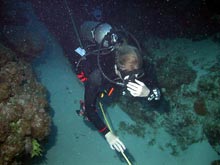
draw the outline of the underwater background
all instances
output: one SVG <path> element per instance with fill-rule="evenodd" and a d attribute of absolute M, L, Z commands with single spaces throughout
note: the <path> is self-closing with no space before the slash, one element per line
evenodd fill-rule
<path fill-rule="evenodd" d="M 128 164 L 122 155 L 110 149 L 104 138 L 87 122 L 77 115 L 75 111 L 80 107 L 79 103 L 83 98 L 84 89 L 74 73 L 72 62 L 72 56 L 75 49 L 80 45 L 73 26 L 78 29 L 83 22 L 89 20 L 105 22 L 118 27 L 122 26 L 136 37 L 141 45 L 143 52 L 143 58 L 155 64 L 157 78 L 163 95 L 163 99 L 160 105 L 153 108 L 146 103 L 144 99 L 120 97 L 116 99 L 110 98 L 110 103 L 103 104 L 113 129 L 128 148 L 125 153 L 132 164 L 143 165 L 216 165 L 220 164 L 220 23 L 220 3 L 216 0 L 186 0 L 182 1 L 172 0 L 142 1 L 125 1 L 65 0 L 56 0 L 52 1 L 46 0 L 0 0 L 0 135 L 0 165 L 23 164 L 32 165 L 68 165 L 72 164 L 79 165 L 115 165 Z"/>

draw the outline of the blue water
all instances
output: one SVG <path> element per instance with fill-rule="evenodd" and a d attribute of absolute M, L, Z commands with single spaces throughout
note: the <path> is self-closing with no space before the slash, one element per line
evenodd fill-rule
<path fill-rule="evenodd" d="M 50 105 L 52 109 L 51 114 L 53 122 L 51 133 L 45 146 L 44 147 L 44 157 L 36 158 L 29 164 L 38 165 L 118 165 L 126 164 L 126 162 L 121 155 L 110 149 L 110 148 L 104 138 L 96 131 L 89 127 L 90 123 L 85 123 L 82 118 L 76 115 L 75 110 L 79 108 L 79 102 L 83 97 L 84 87 L 77 79 L 72 71 L 70 63 L 65 56 L 62 48 L 42 23 L 38 21 L 33 14 L 33 20 L 28 25 L 30 29 L 37 29 L 45 38 L 46 44 L 46 48 L 42 54 L 34 60 L 33 67 L 39 80 L 48 90 Z M 149 126 L 145 126 L 147 127 L 145 138 L 140 138 L 134 135 L 118 132 L 118 135 L 125 144 L 129 152 L 128 157 L 132 164 L 143 165 L 193 165 L 197 164 L 202 165 L 209 165 L 212 160 L 220 159 L 219 157 L 210 146 L 207 141 L 194 144 L 177 156 L 170 155 L 170 148 L 165 148 L 166 142 L 173 139 L 162 128 L 157 130 L 157 134 L 154 134 L 154 129 Z M 105 107 L 111 120 L 112 126 L 114 130 L 118 129 L 119 122 L 124 121 L 132 124 L 134 122 L 117 106 L 107 108 Z M 148 145 L 149 141 L 153 138 L 157 141 L 155 145 Z M 159 147 L 164 146 L 163 150 Z"/>

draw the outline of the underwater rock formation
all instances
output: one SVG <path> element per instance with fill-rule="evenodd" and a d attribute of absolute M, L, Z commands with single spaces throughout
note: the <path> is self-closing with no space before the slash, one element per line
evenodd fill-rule
<path fill-rule="evenodd" d="M 36 18 L 35 18 L 31 4 L 22 2 L 23 1 L 3 1 L 2 4 L 5 7 L 0 11 L 0 15 L 2 26 L 0 29 L 0 36 L 1 40 L 3 40 L 5 45 L 14 51 L 20 56 L 26 58 L 24 59 L 29 60 L 38 55 L 44 50 L 45 46 L 45 42 L 44 35 L 40 30 L 40 24 L 34 24 Z"/>
<path fill-rule="evenodd" d="M 14 52 L 0 44 L 0 164 L 4 164 L 4 165 L 16 163 L 18 158 L 25 154 L 29 154 L 32 155 L 37 150 L 33 150 L 36 143 L 33 143 L 34 141 L 39 143 L 49 135 L 50 129 L 51 119 L 48 112 L 49 108 L 47 100 L 47 94 L 45 89 L 40 83 L 36 81 L 30 65 L 17 57 Z"/>
<path fill-rule="evenodd" d="M 43 38 L 37 31 L 29 30 L 25 27 L 13 26 L 7 26 L 4 31 L 3 36 L 4 34 L 5 39 L 10 47 L 14 49 L 13 50 L 19 53 L 19 55 L 29 59 L 31 59 L 36 56 L 44 50 L 45 46 L 45 42 Z"/>

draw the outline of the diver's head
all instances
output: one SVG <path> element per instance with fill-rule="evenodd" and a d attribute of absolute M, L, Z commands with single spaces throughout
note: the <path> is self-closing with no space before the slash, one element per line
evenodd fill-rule
<path fill-rule="evenodd" d="M 139 51 L 136 47 L 129 45 L 124 44 L 124 45 L 119 46 L 115 51 L 116 55 L 115 64 L 115 71 L 118 76 L 126 83 L 130 81 L 134 81 L 134 79 L 138 78 L 141 76 L 143 76 L 142 63 L 142 58 Z"/>

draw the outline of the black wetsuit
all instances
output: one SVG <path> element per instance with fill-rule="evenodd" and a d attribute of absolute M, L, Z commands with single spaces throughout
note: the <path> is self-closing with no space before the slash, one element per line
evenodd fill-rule
<path fill-rule="evenodd" d="M 117 86 L 116 85 L 110 82 L 104 77 L 99 68 L 97 64 L 97 55 L 89 55 L 86 60 L 82 61 L 79 68 L 80 68 L 77 72 L 77 74 L 84 74 L 86 78 L 84 83 L 85 85 L 85 91 L 84 96 L 85 108 L 86 114 L 88 118 L 94 125 L 99 131 L 101 134 L 105 135 L 109 130 L 103 121 L 100 117 L 97 112 L 97 100 L 100 96 L 100 94 L 103 90 L 104 89 L 108 88 L 108 90 L 111 85 L 112 87 Z M 101 68 L 102 66 L 102 71 L 112 80 L 116 79 L 119 77 L 115 74 L 114 65 L 115 58 L 113 53 L 107 55 L 103 55 L 100 60 Z M 145 83 L 146 86 L 151 90 L 155 88 L 157 88 L 157 82 L 154 75 L 155 75 L 153 71 L 152 65 L 147 64 L 148 67 L 144 67 L 145 72 L 144 76 L 140 79 L 139 80 Z M 146 100 L 147 102 L 147 97 Z"/>

